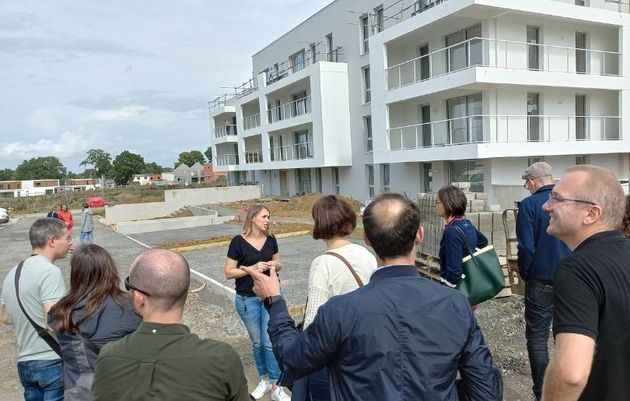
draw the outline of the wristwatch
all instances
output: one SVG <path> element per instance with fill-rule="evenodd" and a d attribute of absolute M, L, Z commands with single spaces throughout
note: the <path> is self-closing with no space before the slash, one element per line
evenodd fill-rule
<path fill-rule="evenodd" d="M 263 300 L 263 304 L 268 311 L 274 303 L 284 298 L 280 295 L 275 295 L 273 296 L 269 296 L 264 298 Z"/>

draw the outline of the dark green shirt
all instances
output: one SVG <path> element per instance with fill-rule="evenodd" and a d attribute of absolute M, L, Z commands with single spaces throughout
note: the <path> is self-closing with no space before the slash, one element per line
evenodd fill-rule
<path fill-rule="evenodd" d="M 191 333 L 187 326 L 180 324 L 160 324 L 143 322 L 135 332 L 116 342 L 105 345 L 102 349 L 96 363 L 92 391 L 95 401 L 167 400 L 240 401 L 250 401 L 244 370 L 239 357 L 232 347 L 224 343 L 208 339 L 203 340 Z"/>

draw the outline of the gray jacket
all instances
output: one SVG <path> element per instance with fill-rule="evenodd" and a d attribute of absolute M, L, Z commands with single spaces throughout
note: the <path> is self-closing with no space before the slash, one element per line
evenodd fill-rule
<path fill-rule="evenodd" d="M 93 213 L 91 209 L 92 208 L 85 208 L 82 212 L 82 217 L 81 232 L 92 232 L 93 230 Z"/>

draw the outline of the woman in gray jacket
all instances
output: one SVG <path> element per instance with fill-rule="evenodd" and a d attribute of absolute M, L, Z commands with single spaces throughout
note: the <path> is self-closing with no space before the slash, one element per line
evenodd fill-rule
<path fill-rule="evenodd" d="M 82 220 L 81 224 L 80 235 L 80 242 L 83 244 L 91 244 L 94 242 L 93 231 L 93 213 L 88 203 L 84 203 L 81 215 Z"/>

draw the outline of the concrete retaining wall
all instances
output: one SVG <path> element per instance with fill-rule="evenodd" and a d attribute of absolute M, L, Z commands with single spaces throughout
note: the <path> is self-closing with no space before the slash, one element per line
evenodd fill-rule
<path fill-rule="evenodd" d="M 188 228 L 218 224 L 233 219 L 233 216 L 223 217 L 219 217 L 215 214 L 211 215 L 162 219 L 142 221 L 137 221 L 121 222 L 117 224 L 117 231 L 125 234 L 134 234 L 161 231 Z"/>
<path fill-rule="evenodd" d="M 144 220 L 159 217 L 164 217 L 185 206 L 190 206 L 242 200 L 254 199 L 262 197 L 262 190 L 260 186 L 256 185 L 250 185 L 248 186 L 240 186 L 208 188 L 169 190 L 165 190 L 165 202 L 158 202 L 131 204 L 127 204 L 112 206 L 106 206 L 105 210 L 106 216 L 106 222 L 108 225 L 137 220 Z"/>

